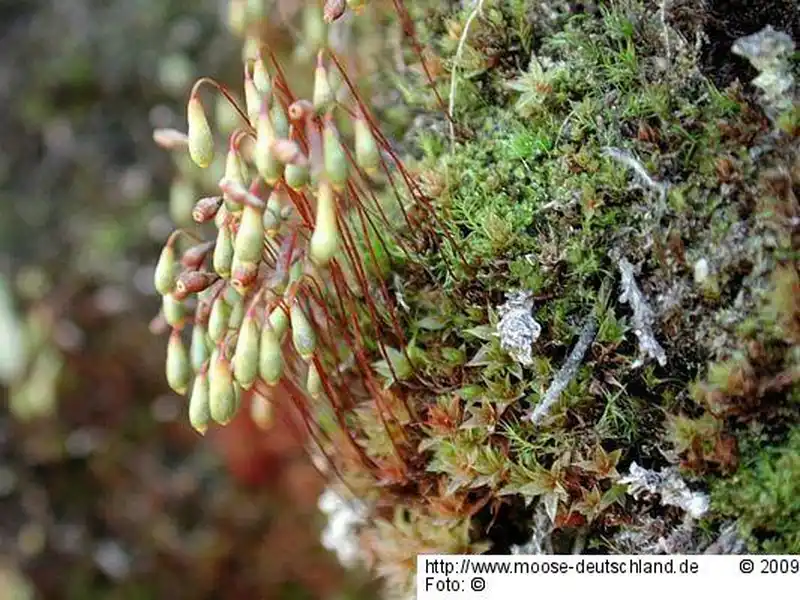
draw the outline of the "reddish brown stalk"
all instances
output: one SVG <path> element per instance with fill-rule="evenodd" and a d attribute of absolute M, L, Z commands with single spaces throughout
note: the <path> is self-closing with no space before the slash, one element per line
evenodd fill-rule
<path fill-rule="evenodd" d="M 194 97 L 198 94 L 199 88 L 204 83 L 212 86 L 220 92 L 248 126 L 252 128 L 246 113 L 238 104 L 233 96 L 227 88 L 227 87 L 210 77 L 202 77 L 197 80 L 191 90 L 190 97 Z"/>
<path fill-rule="evenodd" d="M 275 69 L 277 75 L 273 78 L 273 82 L 285 96 L 287 100 L 287 106 L 295 101 L 296 98 L 289 87 L 283 70 L 273 51 L 269 48 L 267 48 L 267 52 L 270 58 L 270 61 Z"/>
<path fill-rule="evenodd" d="M 304 193 L 293 190 L 287 186 L 285 186 L 285 190 L 291 201 L 301 218 L 305 227 L 312 230 L 314 222 L 313 210 L 310 202 Z"/>
<path fill-rule="evenodd" d="M 280 413 L 280 418 L 293 434 L 296 439 L 301 445 L 305 443 L 306 439 L 310 438 L 313 443 L 319 450 L 327 465 L 332 471 L 335 476 L 344 484 L 351 493 L 353 493 L 335 462 L 325 449 L 324 445 L 319 439 L 313 429 L 303 420 L 308 438 L 303 432 L 292 417 L 282 411 L 276 411 Z M 274 400 L 278 397 L 292 399 L 291 390 L 281 381 L 273 388 L 268 387 L 263 381 L 257 379 L 254 385 L 256 392 L 263 396 Z M 318 465 L 311 461 L 313 467 L 325 482 L 329 479 L 329 475 L 322 472 Z"/>
<path fill-rule="evenodd" d="M 413 199 L 420 203 L 431 218 L 435 221 L 458 255 L 465 269 L 468 269 L 468 264 L 459 247 L 448 230 L 443 225 L 432 205 L 409 174 L 404 165 L 378 127 L 363 101 L 360 97 L 338 58 L 334 53 L 329 52 L 331 59 L 336 66 L 358 105 L 373 134 L 385 152 L 389 155 L 405 181 L 406 186 L 412 194 Z M 389 179 L 401 209 L 405 213 L 405 209 L 402 205 L 402 201 L 389 168 L 381 156 L 382 168 Z M 413 227 L 410 221 L 408 226 Z M 407 216 L 407 221 L 411 218 Z"/>
<path fill-rule="evenodd" d="M 382 397 L 382 392 L 372 376 L 371 371 L 371 364 L 362 357 L 366 347 L 363 341 L 363 333 L 357 319 L 357 313 L 354 302 L 350 299 L 353 306 L 349 312 L 352 323 L 356 343 L 350 347 L 355 351 L 356 359 L 363 361 L 363 371 L 369 390 L 375 398 Z M 399 381 L 382 341 L 378 327 L 379 322 L 374 312 L 374 308 L 368 300 L 367 305 L 370 309 L 371 319 L 376 328 L 376 341 L 383 357 L 394 379 Z M 333 280 L 339 294 L 339 285 L 347 286 L 337 265 L 332 265 L 336 268 L 332 270 Z M 404 407 L 409 415 L 414 415 L 404 398 Z M 396 421 L 396 417 L 387 409 L 392 419 Z"/>
<path fill-rule="evenodd" d="M 413 370 L 413 364 L 407 350 L 406 340 L 397 315 L 397 310 L 394 301 L 382 277 L 376 277 L 377 281 L 387 309 L 389 313 L 391 325 L 398 340 L 403 355 Z M 362 209 L 359 204 L 358 210 L 363 234 L 365 239 L 369 239 L 369 234 L 365 218 L 369 218 L 362 214 Z M 378 261 L 371 244 L 366 243 L 371 258 L 376 269 L 379 269 Z M 372 226 L 379 238 L 380 243 L 384 243 L 377 229 L 372 224 Z"/>
<path fill-rule="evenodd" d="M 366 468 L 373 470 L 376 466 L 373 460 L 369 457 L 361 446 L 354 439 L 351 432 L 347 426 L 344 416 L 340 411 L 334 411 L 338 425 L 352 449 L 354 450 Z M 314 421 L 309 419 L 307 408 L 308 403 L 305 395 L 301 388 L 293 381 L 287 377 L 283 377 L 284 384 L 292 389 L 291 397 L 295 399 L 293 403 L 297 409 L 301 411 L 303 419 L 310 431 L 311 429 L 310 423 Z M 331 398 L 336 397 L 336 392 L 321 372 L 320 374 L 322 383 L 326 393 Z"/>
<path fill-rule="evenodd" d="M 431 74 L 426 61 L 420 44 L 417 38 L 414 27 L 413 20 L 405 7 L 403 0 L 392 0 L 403 27 L 405 35 L 409 38 L 422 66 L 430 87 L 435 95 L 441 111 L 444 113 L 449 122 L 452 118 L 447 109 L 443 100 L 436 87 L 435 82 Z"/>

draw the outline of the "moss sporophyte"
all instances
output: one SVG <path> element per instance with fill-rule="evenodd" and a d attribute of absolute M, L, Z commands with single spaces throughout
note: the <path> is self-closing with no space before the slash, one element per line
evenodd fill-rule
<path fill-rule="evenodd" d="M 761 533 L 783 537 L 764 546 L 797 550 L 798 512 L 784 497 L 759 497 L 760 482 L 777 480 L 773 465 L 790 463 L 788 451 L 763 451 L 762 444 L 791 449 L 799 421 L 798 193 L 797 98 L 773 100 L 768 119 L 737 84 L 721 90 L 702 73 L 702 62 L 666 13 L 636 0 L 600 4 L 597 12 L 551 14 L 525 0 L 455 4 L 329 0 L 302 4 L 290 29 L 301 33 L 289 55 L 263 42 L 262 35 L 277 17 L 260 2 L 231 1 L 231 25 L 245 40 L 241 89 L 236 92 L 205 76 L 188 92 L 187 131 L 158 130 L 153 137 L 184 166 L 169 198 L 176 227 L 158 258 L 153 283 L 163 302 L 156 324 L 168 335 L 166 378 L 174 392 L 188 396 L 188 421 L 200 434 L 244 415 L 268 431 L 274 417 L 304 440 L 327 479 L 367 507 L 361 540 L 368 558 L 399 596 L 413 587 L 412 560 L 417 552 L 548 551 L 652 552 L 703 549 L 741 498 L 748 502 L 740 531 L 755 548 Z M 758 502 L 790 520 L 789 526 L 758 515 Z M 211 106 L 219 106 L 236 120 L 211 118 Z"/>
<path fill-rule="evenodd" d="M 376 125 L 375 120 L 333 49 L 319 49 L 311 73 L 312 99 L 294 97 L 272 49 L 250 37 L 258 51 L 244 60 L 242 107 L 231 90 L 209 77 L 199 79 L 190 92 L 187 108 L 188 131 L 160 130 L 153 136 L 160 145 L 176 153 L 186 152 L 197 168 L 208 169 L 214 164 L 219 140 L 207 112 L 206 90 L 219 94 L 239 118 L 239 124 L 228 134 L 223 173 L 214 192 L 196 200 L 190 213 L 193 223 L 175 231 L 165 245 L 155 269 L 154 286 L 163 299 L 162 320 L 171 329 L 166 376 L 175 392 L 189 396 L 189 421 L 199 433 L 206 433 L 210 423 L 225 424 L 233 419 L 245 399 L 262 425 L 272 413 L 263 404 L 290 402 L 298 419 L 292 426 L 309 435 L 327 454 L 341 437 L 377 478 L 382 472 L 358 443 L 347 412 L 366 403 L 376 407 L 388 431 L 395 437 L 400 419 L 387 390 L 372 367 L 382 360 L 394 374 L 396 346 L 406 348 L 405 331 L 385 280 L 389 256 L 413 256 L 422 239 L 449 238 L 434 232 L 432 207 Z M 343 2 L 325 5 L 329 21 L 364 7 Z M 393 439 L 394 458 L 408 477 L 412 468 L 399 439 Z M 319 419 L 326 412 L 334 416 L 334 432 Z M 179 238 L 195 242 L 179 253 Z M 351 133 L 348 137 L 339 130 L 343 122 Z M 332 470 L 340 458 L 329 457 Z"/>

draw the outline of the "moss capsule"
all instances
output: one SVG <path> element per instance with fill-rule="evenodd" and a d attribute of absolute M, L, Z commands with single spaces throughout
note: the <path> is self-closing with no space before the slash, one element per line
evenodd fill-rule
<path fill-rule="evenodd" d="M 224 425 L 231 421 L 235 415 L 238 408 L 236 388 L 229 360 L 220 352 L 216 352 L 209 371 L 209 400 L 210 416 L 215 422 Z"/>
<path fill-rule="evenodd" d="M 311 397 L 318 400 L 322 395 L 324 390 L 321 377 L 316 365 L 316 361 L 310 361 L 308 372 L 306 378 L 306 390 Z"/>
<path fill-rule="evenodd" d="M 280 306 L 276 306 L 269 315 L 269 323 L 277 336 L 279 341 L 282 340 L 288 330 L 290 323 L 289 317 L 286 311 Z"/>
<path fill-rule="evenodd" d="M 212 132 L 201 101 L 197 95 L 193 94 L 188 101 L 187 110 L 188 131 L 187 136 L 190 156 L 193 162 L 198 166 L 202 168 L 206 168 L 210 166 L 214 157 L 214 142 Z"/>
<path fill-rule="evenodd" d="M 211 420 L 209 395 L 209 382 L 207 372 L 202 372 L 195 376 L 189 401 L 188 414 L 190 424 L 196 431 L 202 435 L 206 433 Z"/>
<path fill-rule="evenodd" d="M 218 231 L 212 261 L 213 267 L 217 274 L 226 279 L 230 277 L 234 253 L 233 237 L 229 226 L 223 225 Z"/>
<path fill-rule="evenodd" d="M 268 385 L 272 386 L 276 385 L 283 375 L 284 369 L 284 364 L 279 334 L 268 321 L 261 329 L 259 345 L 259 352 L 258 371 L 259 375 Z"/>
<path fill-rule="evenodd" d="M 284 171 L 284 178 L 288 187 L 295 191 L 301 191 L 309 182 L 310 178 L 309 165 L 286 164 Z"/>
<path fill-rule="evenodd" d="M 309 246 L 309 256 L 314 263 L 321 267 L 326 266 L 337 252 L 339 242 L 336 215 L 335 199 L 331 185 L 326 181 L 322 181 L 319 186 L 317 197 L 316 219 Z"/>
<path fill-rule="evenodd" d="M 169 294 L 172 290 L 176 280 L 177 268 L 177 255 L 173 244 L 169 242 L 163 248 L 156 266 L 154 274 L 154 285 L 157 292 L 162 296 Z"/>
<path fill-rule="evenodd" d="M 290 323 L 292 331 L 292 339 L 293 345 L 298 354 L 303 360 L 307 361 L 311 359 L 316 349 L 317 343 L 316 333 L 311 322 L 298 302 L 292 304 L 290 311 Z"/>
<path fill-rule="evenodd" d="M 246 295 L 252 288 L 258 277 L 259 269 L 258 263 L 254 262 L 246 262 L 240 261 L 236 255 L 234 255 L 230 282 L 232 287 L 242 296 Z"/>
<path fill-rule="evenodd" d="M 168 384 L 173 391 L 180 395 L 185 395 L 193 375 L 187 350 L 184 344 L 179 330 L 174 329 L 171 334 L 168 342 L 166 362 L 166 376 Z"/>
<path fill-rule="evenodd" d="M 251 313 L 246 314 L 240 327 L 233 360 L 233 371 L 236 380 L 242 388 L 246 390 L 250 388 L 257 377 L 259 372 L 259 328 L 255 316 Z"/>
<path fill-rule="evenodd" d="M 182 327 L 186 320 L 187 313 L 185 305 L 172 294 L 163 295 L 162 300 L 162 310 L 165 320 L 169 326 L 176 329 L 180 329 Z"/>
<path fill-rule="evenodd" d="M 227 154 L 225 171 L 220 183 L 227 182 L 231 185 L 244 186 L 245 184 L 246 172 L 245 167 L 236 148 L 231 144 Z M 242 210 L 241 204 L 235 201 L 229 193 L 224 193 L 223 196 L 227 210 L 232 213 L 237 213 Z"/>
<path fill-rule="evenodd" d="M 360 115 L 355 121 L 354 128 L 356 161 L 359 167 L 363 169 L 368 175 L 373 176 L 377 173 L 378 168 L 380 164 L 380 154 L 377 143 L 371 130 L 365 118 Z"/>
<path fill-rule="evenodd" d="M 331 185 L 337 190 L 343 189 L 348 179 L 349 169 L 347 157 L 334 127 L 332 118 L 329 114 L 325 120 L 325 124 L 323 134 L 323 145 L 324 167 L 325 173 Z"/>
<path fill-rule="evenodd" d="M 257 88 L 249 69 L 245 69 L 244 87 L 245 99 L 245 107 L 251 126 L 255 127 L 260 113 L 262 101 L 262 95 Z M 269 96 L 266 94 L 265 98 Z"/>
<path fill-rule="evenodd" d="M 324 57 L 322 50 L 317 55 L 316 68 L 315 66 L 312 101 L 314 109 L 318 114 L 322 114 L 330 108 L 334 101 L 334 94 L 329 82 L 327 70 L 324 64 Z"/>
<path fill-rule="evenodd" d="M 221 294 L 214 301 L 209 318 L 208 329 L 208 335 L 213 342 L 218 344 L 223 340 L 229 329 L 229 323 L 231 312 L 230 306 L 225 301 Z"/>
<path fill-rule="evenodd" d="M 234 241 L 234 250 L 236 259 L 242 262 L 247 262 L 258 263 L 261 259 L 263 248 L 264 230 L 262 210 L 246 204 L 243 208 L 239 228 Z"/>
<path fill-rule="evenodd" d="M 230 294 L 225 299 L 226 303 L 230 308 L 229 324 L 228 325 L 229 329 L 237 329 L 242 325 L 245 314 L 245 306 L 244 297 L 239 294 L 232 286 L 229 290 Z"/>
<path fill-rule="evenodd" d="M 253 421 L 260 429 L 265 430 L 269 429 L 273 422 L 273 406 L 269 400 L 258 394 L 253 394 L 250 407 L 250 415 Z"/>
<path fill-rule="evenodd" d="M 253 83 L 257 91 L 264 96 L 272 92 L 272 82 L 263 59 L 259 57 L 254 61 L 252 77 Z"/>
<path fill-rule="evenodd" d="M 268 185 L 275 185 L 281 177 L 283 173 L 283 165 L 277 158 L 272 150 L 272 144 L 277 138 L 267 106 L 264 104 L 258 116 L 256 130 L 257 136 L 255 146 L 253 152 L 253 157 L 256 168 L 261 176 Z"/>
<path fill-rule="evenodd" d="M 223 201 L 223 197 L 217 196 L 215 197 L 205 197 L 198 200 L 195 204 L 192 211 L 192 219 L 197 223 L 205 223 L 215 218 Z"/>
<path fill-rule="evenodd" d="M 290 128 L 290 123 L 287 115 L 282 105 L 278 102 L 274 102 L 270 110 L 270 116 L 275 134 L 277 138 L 286 138 L 289 136 Z"/>
<path fill-rule="evenodd" d="M 206 327 L 201 323 L 196 323 L 193 328 L 190 343 L 190 349 L 189 349 L 191 365 L 195 372 L 199 372 L 210 356 L 209 340 Z"/>

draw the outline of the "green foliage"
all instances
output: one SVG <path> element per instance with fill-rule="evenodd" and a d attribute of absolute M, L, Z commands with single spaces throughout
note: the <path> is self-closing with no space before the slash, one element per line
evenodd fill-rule
<path fill-rule="evenodd" d="M 795 428 L 786 443 L 780 446 L 764 448 L 738 470 L 731 478 L 718 482 L 712 489 L 713 507 L 722 514 L 738 519 L 740 531 L 749 539 L 751 551 L 775 554 L 800 554 L 800 428 Z"/>

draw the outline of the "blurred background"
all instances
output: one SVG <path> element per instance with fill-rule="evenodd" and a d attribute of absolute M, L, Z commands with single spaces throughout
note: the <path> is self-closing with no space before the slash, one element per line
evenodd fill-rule
<path fill-rule="evenodd" d="M 187 424 L 184 399 L 171 394 L 164 379 L 165 339 L 147 328 L 160 306 L 152 285 L 152 269 L 175 218 L 175 163 L 151 138 L 155 127 L 185 127 L 184 109 L 189 88 L 197 77 L 210 74 L 224 81 L 240 82 L 242 43 L 227 27 L 227 2 L 219 0 L 0 0 L 0 425 L 0 599 L 93 599 L 375 598 L 364 574 L 345 571 L 319 541 L 324 518 L 316 506 L 324 484 L 307 459 L 300 442 L 282 427 L 264 436 L 244 414 L 229 426 L 199 437 Z M 303 3 L 282 0 L 275 9 L 292 16 Z M 299 49 L 308 59 L 314 48 Z"/>

